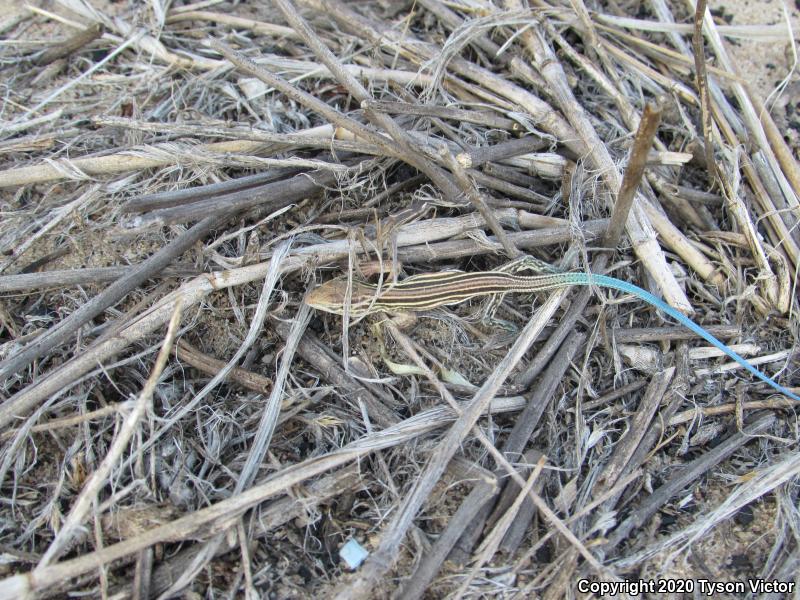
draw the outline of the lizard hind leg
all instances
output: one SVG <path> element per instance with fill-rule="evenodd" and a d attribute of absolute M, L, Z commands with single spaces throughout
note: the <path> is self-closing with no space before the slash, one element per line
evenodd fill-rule
<path fill-rule="evenodd" d="M 481 321 L 485 326 L 504 330 L 507 334 L 516 335 L 520 328 L 513 322 L 497 318 L 496 313 L 508 293 L 497 293 L 488 297 L 481 311 Z"/>
<path fill-rule="evenodd" d="M 496 269 L 499 272 L 513 274 L 522 271 L 531 271 L 538 274 L 552 274 L 561 272 L 555 267 L 539 259 L 529 255 L 523 255 Z M 515 324 L 508 321 L 496 318 L 495 315 L 500 306 L 505 299 L 506 293 L 498 293 L 490 296 L 486 302 L 482 311 L 481 320 L 484 324 L 491 326 L 495 326 L 505 330 L 510 333 L 516 333 L 519 329 Z"/>
<path fill-rule="evenodd" d="M 386 339 L 384 333 L 384 322 L 386 319 L 374 323 L 369 327 L 377 339 L 378 348 L 382 360 L 392 373 L 402 376 L 415 375 L 425 376 L 426 372 L 422 369 L 414 365 L 406 363 L 399 363 L 391 359 L 386 344 Z M 390 320 L 402 331 L 410 329 L 417 320 L 411 313 L 401 312 Z"/>

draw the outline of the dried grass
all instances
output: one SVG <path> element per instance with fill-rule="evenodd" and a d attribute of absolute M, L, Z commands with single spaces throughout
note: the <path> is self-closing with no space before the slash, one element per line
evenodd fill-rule
<path fill-rule="evenodd" d="M 500 315 L 519 329 L 512 337 L 468 319 L 475 307 L 438 308 L 409 333 L 384 324 L 380 341 L 370 319 L 355 321 L 312 312 L 302 301 L 307 289 L 342 269 L 359 278 L 448 269 L 488 270 L 525 251 L 567 268 L 593 269 L 651 288 L 787 385 L 796 382 L 800 169 L 779 128 L 727 53 L 725 38 L 794 39 L 786 26 L 733 27 L 664 0 L 630 3 L 484 1 L 340 4 L 335 0 L 246 4 L 94 3 L 60 0 L 51 11 L 31 7 L 0 22 L 3 99 L 0 126 L 0 293 L 0 468 L 3 565 L 0 598 L 78 593 L 107 597 L 168 597 L 190 590 L 209 597 L 560 597 L 575 594 L 579 579 L 620 581 L 645 577 L 796 578 L 800 541 L 796 406 L 728 365 L 640 301 L 610 292 L 560 290 L 540 298 L 508 297 Z M 338 551 L 352 537 L 370 552 L 365 564 L 350 574 Z M 747 555 L 752 567 L 740 570 L 724 553 Z M 392 374 L 382 357 L 402 366 L 407 375 Z M 744 516 L 753 506 L 763 518 L 754 526 Z"/>

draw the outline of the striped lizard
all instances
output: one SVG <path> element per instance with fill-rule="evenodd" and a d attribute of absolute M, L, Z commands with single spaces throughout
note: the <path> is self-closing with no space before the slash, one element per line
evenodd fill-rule
<path fill-rule="evenodd" d="M 572 286 L 595 286 L 616 289 L 635 296 L 664 312 L 720 350 L 756 377 L 781 393 L 799 402 L 800 397 L 760 371 L 701 326 L 649 292 L 631 283 L 608 276 L 582 272 L 561 272 L 533 257 L 525 256 L 497 270 L 480 272 L 448 271 L 410 276 L 399 282 L 382 286 L 360 282 L 352 282 L 349 300 L 349 315 L 357 317 L 379 312 L 396 313 L 406 311 L 416 311 L 457 304 L 476 297 L 495 295 L 497 305 L 506 293 L 532 293 Z M 348 281 L 342 278 L 329 281 L 311 291 L 304 301 L 317 310 L 343 315 L 347 300 Z M 529 269 L 544 274 L 525 276 L 514 274 L 519 269 Z"/>

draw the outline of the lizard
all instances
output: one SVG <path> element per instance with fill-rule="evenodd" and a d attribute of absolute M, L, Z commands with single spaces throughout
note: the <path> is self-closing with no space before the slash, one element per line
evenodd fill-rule
<path fill-rule="evenodd" d="M 496 270 L 475 272 L 449 271 L 413 275 L 396 283 L 386 284 L 379 288 L 376 284 L 353 281 L 349 301 L 349 314 L 355 318 L 379 312 L 393 313 L 425 310 L 459 303 L 478 297 L 494 295 L 496 307 L 506 293 L 533 293 L 573 286 L 595 286 L 615 289 L 635 296 L 665 313 L 724 353 L 756 377 L 787 397 L 800 402 L 800 397 L 759 370 L 701 326 L 653 294 L 629 282 L 606 275 L 582 272 L 561 272 L 544 262 L 529 256 L 525 256 Z M 345 278 L 331 280 L 315 288 L 305 298 L 306 304 L 320 311 L 343 315 L 347 301 L 348 282 Z M 531 276 L 518 275 L 514 272 L 521 269 L 529 269 L 541 274 Z"/>

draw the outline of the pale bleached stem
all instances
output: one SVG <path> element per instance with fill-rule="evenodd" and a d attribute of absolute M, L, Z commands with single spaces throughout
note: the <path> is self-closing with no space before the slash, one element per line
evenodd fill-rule
<path fill-rule="evenodd" d="M 548 83 L 559 107 L 572 126 L 580 135 L 588 152 L 588 160 L 600 173 L 612 194 L 617 194 L 623 179 L 604 143 L 590 122 L 582 106 L 575 98 L 560 62 L 546 41 L 540 26 L 536 25 L 520 33 L 520 38 L 543 76 Z M 656 239 L 656 234 L 641 204 L 645 199 L 639 192 L 629 214 L 626 229 L 635 253 L 658 284 L 664 297 L 669 304 L 688 314 L 693 312 L 691 304 L 675 278 Z M 506 0 L 505 5 L 511 10 L 522 10 L 522 5 L 519 0 Z"/>

